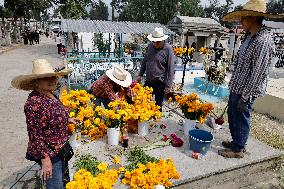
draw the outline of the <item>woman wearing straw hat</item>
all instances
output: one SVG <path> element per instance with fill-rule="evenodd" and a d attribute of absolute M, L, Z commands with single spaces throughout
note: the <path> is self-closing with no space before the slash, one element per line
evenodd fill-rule
<path fill-rule="evenodd" d="M 248 139 L 250 128 L 250 115 L 253 103 L 256 98 L 265 95 L 266 88 L 268 77 L 268 72 L 274 52 L 274 44 L 271 35 L 266 27 L 262 25 L 263 19 L 266 18 L 280 18 L 284 15 L 274 15 L 266 12 L 266 4 L 264 0 L 250 0 L 244 5 L 242 10 L 229 13 L 223 17 L 223 21 L 240 21 L 246 33 L 242 44 L 239 50 L 237 58 L 235 62 L 235 68 L 229 83 L 230 95 L 228 103 L 228 120 L 232 141 L 223 141 L 222 144 L 226 149 L 218 151 L 220 155 L 229 158 L 240 158 L 244 157 L 245 147 Z"/>
<path fill-rule="evenodd" d="M 103 103 L 104 107 L 108 109 L 108 103 L 112 101 L 119 100 L 118 92 L 124 91 L 128 100 L 134 95 L 133 91 L 129 88 L 132 83 L 132 77 L 130 73 L 119 66 L 112 66 L 114 67 L 106 71 L 106 74 L 102 76 L 95 82 L 94 83 L 91 88 L 91 93 L 96 97 L 96 101 L 95 104 L 99 106 Z"/>
<path fill-rule="evenodd" d="M 26 75 L 21 75 L 13 79 L 11 83 L 13 87 L 22 90 L 33 90 L 29 95 L 24 107 L 24 111 L 26 116 L 26 121 L 29 140 L 27 149 L 26 158 L 29 160 L 38 162 L 41 166 L 41 175 L 46 184 L 47 189 L 63 189 L 63 174 L 66 162 L 58 158 L 54 151 L 58 150 L 68 140 L 67 123 L 76 123 L 77 120 L 68 117 L 68 109 L 62 105 L 60 101 L 53 95 L 53 91 L 56 87 L 57 79 L 58 77 L 67 75 L 71 71 L 65 70 L 55 72 L 49 62 L 44 59 L 38 59 L 33 62 L 33 67 L 32 74 Z"/>

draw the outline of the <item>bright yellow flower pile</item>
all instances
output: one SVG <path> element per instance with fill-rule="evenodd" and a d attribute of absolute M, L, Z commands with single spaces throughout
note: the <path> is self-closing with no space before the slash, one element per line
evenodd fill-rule
<path fill-rule="evenodd" d="M 187 119 L 197 120 L 201 123 L 204 123 L 205 121 L 206 116 L 214 109 L 212 104 L 210 103 L 203 103 L 199 98 L 197 94 L 193 93 L 192 94 L 180 96 L 179 95 L 175 97 L 176 101 L 178 102 L 179 106 Z"/>
<path fill-rule="evenodd" d="M 180 47 L 176 47 L 172 50 L 174 50 L 174 54 L 177 56 L 184 56 L 182 55 L 186 54 L 187 49 L 185 46 L 184 48 Z M 189 48 L 188 51 L 188 55 L 189 55 L 196 50 L 193 48 Z"/>
<path fill-rule="evenodd" d="M 209 49 L 205 47 L 201 47 L 199 50 L 200 53 L 203 54 L 208 54 L 209 53 Z"/>
<path fill-rule="evenodd" d="M 67 183 L 66 188 L 67 189 L 112 189 L 113 185 L 117 182 L 119 174 L 119 171 L 114 169 L 107 170 L 104 172 L 97 174 L 99 175 L 94 176 L 88 171 L 84 169 L 81 169 L 75 173 L 74 177 L 74 181 Z"/>
<path fill-rule="evenodd" d="M 62 94 L 60 99 L 64 106 L 68 107 L 69 111 L 69 117 L 77 118 L 83 123 L 79 125 L 69 124 L 69 130 L 70 132 L 74 132 L 80 130 L 83 135 L 89 135 L 92 141 L 103 136 L 106 134 L 106 126 L 103 120 L 98 116 L 94 110 L 95 105 L 91 101 L 94 100 L 94 96 L 88 93 L 84 90 L 71 90 L 69 94 L 65 89 Z"/>
<path fill-rule="evenodd" d="M 119 100 L 111 102 L 107 105 L 111 108 L 109 109 L 104 109 L 100 107 L 96 107 L 96 111 L 99 115 L 111 120 L 120 120 L 124 122 L 126 122 L 130 120 L 137 120 L 141 122 L 147 121 L 153 118 L 158 119 L 160 118 L 162 114 L 159 109 L 160 109 L 160 107 L 156 105 L 154 101 L 152 99 L 152 95 L 153 89 L 148 87 L 143 87 L 139 84 L 136 84 L 133 88 L 132 90 L 134 91 L 135 95 L 132 99 L 133 100 L 133 104 L 129 104 L 125 101 L 121 101 Z M 108 121 L 107 120 L 106 123 L 109 127 Z"/>
<path fill-rule="evenodd" d="M 133 90 L 135 93 L 136 94 L 132 99 L 134 103 L 131 105 L 133 108 L 133 114 L 130 116 L 135 120 L 139 120 L 137 121 L 141 122 L 147 121 L 153 118 L 158 119 L 162 116 L 162 113 L 160 111 L 160 107 L 156 105 L 153 99 L 152 92 L 153 94 L 153 89 L 148 87 L 143 87 L 139 84 L 136 84 L 133 88 Z"/>
<path fill-rule="evenodd" d="M 138 163 L 138 168 L 132 171 L 126 171 L 124 176 L 125 176 L 123 180 L 122 181 L 123 184 L 130 185 L 130 188 L 134 188 L 151 189 L 156 185 L 161 185 L 161 184 L 167 187 L 168 187 L 172 186 L 172 182 L 169 180 L 174 179 L 179 179 L 180 175 L 177 171 L 175 166 L 173 160 L 170 159 L 166 160 L 161 159 L 159 162 L 153 163 L 148 163 L 147 165 L 139 164 Z"/>

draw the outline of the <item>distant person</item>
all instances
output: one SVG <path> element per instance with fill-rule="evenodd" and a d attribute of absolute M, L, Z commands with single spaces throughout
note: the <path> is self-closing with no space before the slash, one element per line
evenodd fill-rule
<path fill-rule="evenodd" d="M 34 39 L 33 32 L 31 31 L 29 31 L 27 35 L 29 40 L 29 44 L 32 45 L 34 45 L 34 41 L 33 43 Z"/>
<path fill-rule="evenodd" d="M 23 35 L 24 44 L 27 45 L 28 45 L 28 43 L 29 41 L 27 32 L 23 32 L 22 36 Z"/>
<path fill-rule="evenodd" d="M 62 43 L 58 43 L 60 44 L 57 44 L 58 54 L 61 54 Z"/>
<path fill-rule="evenodd" d="M 218 151 L 219 154 L 227 158 L 243 158 L 246 150 L 245 148 L 248 140 L 251 123 L 251 117 L 252 107 L 255 100 L 257 98 L 265 95 L 268 80 L 269 68 L 271 64 L 275 50 L 275 48 L 271 34 L 268 28 L 263 25 L 264 17 L 270 18 L 273 17 L 277 17 L 277 15 L 270 14 L 266 12 L 266 4 L 265 0 L 250 0 L 244 5 L 242 10 L 229 13 L 223 17 L 223 21 L 227 21 L 231 22 L 238 21 L 240 22 L 245 32 L 244 40 L 238 52 L 238 57 L 235 62 L 235 67 L 229 85 L 230 94 L 228 104 L 228 117 L 229 127 L 232 139 L 231 141 L 223 141 L 222 145 L 226 148 Z"/>
<path fill-rule="evenodd" d="M 66 55 L 67 50 L 65 46 L 66 45 L 62 45 L 61 50 L 61 55 L 65 57 Z"/>
<path fill-rule="evenodd" d="M 34 39 L 36 44 L 39 44 L 39 40 L 40 36 L 38 29 L 35 33 L 34 31 Z"/>
<path fill-rule="evenodd" d="M 140 81 L 146 71 L 146 79 L 145 86 L 152 87 L 153 89 L 153 94 L 155 97 L 156 105 L 160 106 L 162 111 L 163 100 L 164 100 L 165 93 L 169 93 L 172 87 L 174 76 L 174 70 L 175 64 L 174 66 L 175 56 L 172 47 L 167 43 L 165 41 L 169 36 L 164 34 L 163 28 L 155 28 L 154 32 L 146 37 L 152 42 L 148 46 L 147 52 L 141 64 L 141 68 L 138 76 L 137 77 L 137 82 L 141 82 Z"/>

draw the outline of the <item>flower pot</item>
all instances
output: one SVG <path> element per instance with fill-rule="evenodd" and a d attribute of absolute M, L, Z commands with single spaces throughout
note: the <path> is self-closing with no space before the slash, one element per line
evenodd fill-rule
<path fill-rule="evenodd" d="M 195 129 L 196 124 L 196 120 L 186 119 L 185 118 L 184 129 L 184 135 L 187 136 L 188 136 L 188 132 L 191 130 Z"/>
<path fill-rule="evenodd" d="M 109 145 L 113 145 L 114 146 L 119 144 L 120 132 L 120 128 L 109 128 L 107 129 L 108 143 Z"/>
<path fill-rule="evenodd" d="M 76 148 L 80 146 L 81 144 L 81 133 L 79 132 L 74 132 L 70 137 L 69 141 L 71 146 L 74 148 Z"/>
<path fill-rule="evenodd" d="M 145 121 L 141 123 L 139 121 L 138 126 L 138 135 L 142 136 L 146 136 L 149 132 L 149 122 L 147 121 Z"/>

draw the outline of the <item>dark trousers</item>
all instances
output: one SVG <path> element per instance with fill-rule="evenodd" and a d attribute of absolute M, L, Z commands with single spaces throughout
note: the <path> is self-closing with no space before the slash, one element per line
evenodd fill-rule
<path fill-rule="evenodd" d="M 166 85 L 164 82 L 160 81 L 150 82 L 151 81 L 146 81 L 144 86 L 146 87 L 147 86 L 153 88 L 153 95 L 155 95 L 156 106 L 157 105 L 161 107 L 160 111 L 162 111 L 162 107 L 165 93 L 165 89 Z"/>
<path fill-rule="evenodd" d="M 238 103 L 241 98 L 241 95 L 239 94 L 230 93 L 228 104 L 228 111 L 227 109 L 228 117 L 229 127 L 232 139 L 233 147 L 232 145 L 233 150 L 238 151 L 244 149 L 247 142 L 250 130 L 250 120 L 253 102 L 254 102 L 254 99 L 250 99 L 247 103 L 247 104 L 246 108 L 244 112 L 239 112 L 237 108 Z"/>
<path fill-rule="evenodd" d="M 102 98 L 97 98 L 96 96 L 95 105 L 97 106 L 101 106 L 103 103 L 104 107 L 104 108 L 109 109 L 108 104 L 112 101 L 110 99 Z"/>

